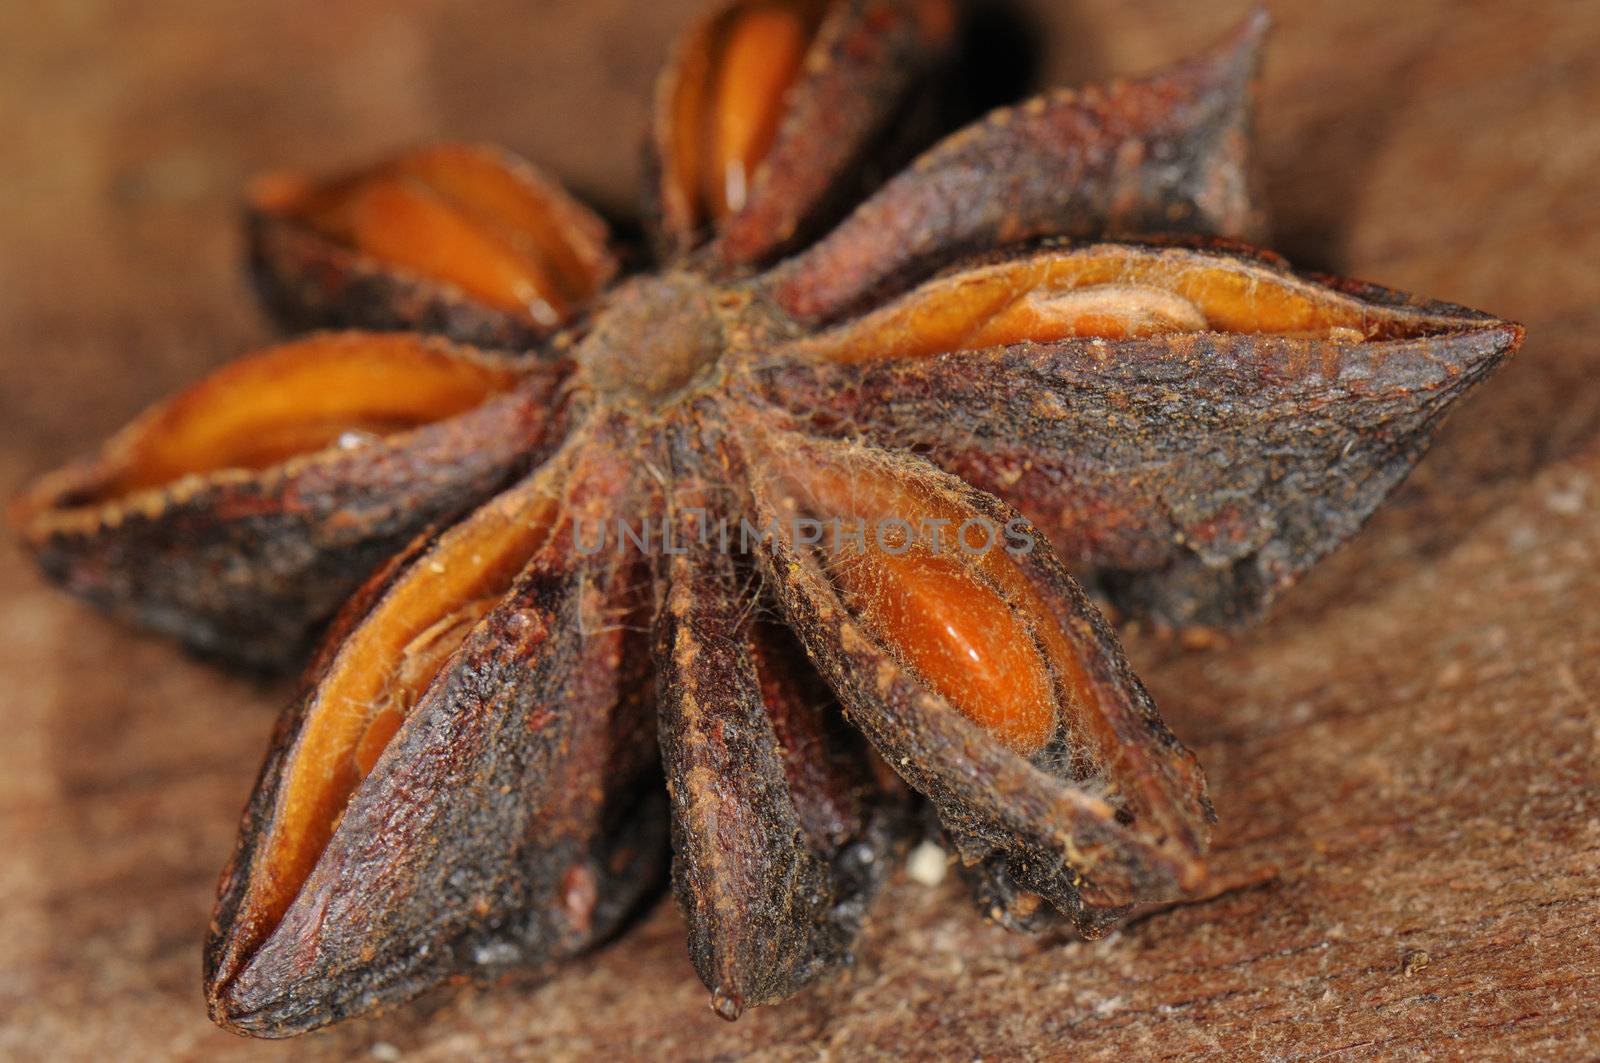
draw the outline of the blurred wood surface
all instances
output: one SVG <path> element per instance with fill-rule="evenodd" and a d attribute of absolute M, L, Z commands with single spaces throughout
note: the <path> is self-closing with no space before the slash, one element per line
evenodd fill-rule
<path fill-rule="evenodd" d="M 1600 713 L 1600 190 L 1600 7 L 1588 1 L 1279 0 L 1261 103 L 1260 156 L 1280 249 L 1296 261 L 1491 310 L 1529 326 L 1523 354 L 1455 415 L 1428 460 L 1366 531 L 1285 599 L 1269 624 L 1228 645 L 1191 653 L 1133 633 L 1129 649 L 1171 722 L 1207 765 L 1221 818 L 1215 864 L 1225 875 L 1276 866 L 1275 883 L 1144 919 L 1095 944 L 1006 935 L 971 912 L 952 881 L 933 889 L 900 876 L 879 903 L 855 967 L 789 1003 L 722 1024 L 687 964 L 678 913 L 664 902 L 628 935 L 546 985 L 439 991 L 413 1006 L 285 1045 L 242 1041 L 209 1026 L 199 996 L 199 951 L 217 874 L 286 688 L 219 673 L 160 641 L 125 632 L 43 586 L 10 543 L 0 557 L 0 1057 L 14 1059 L 894 1058 L 1594 1058 L 1600 1055 Z M 248 175 L 273 165 L 333 167 L 432 136 L 496 139 L 540 161 L 610 212 L 630 209 L 647 89 L 690 0 L 402 0 L 61 1 L 0 5 L 0 489 L 88 447 L 151 401 L 268 337 L 238 270 L 237 193 Z M 1212 40 L 1244 10 L 1236 0 L 1037 0 L 1017 6 L 1044 85 L 1144 71 Z"/>

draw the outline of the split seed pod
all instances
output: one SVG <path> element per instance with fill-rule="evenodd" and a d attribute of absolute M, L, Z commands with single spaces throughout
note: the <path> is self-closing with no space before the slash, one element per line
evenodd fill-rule
<path fill-rule="evenodd" d="M 1178 624 L 1242 622 L 1253 618 L 1311 564 L 1353 533 L 1418 460 L 1450 404 L 1495 367 L 1521 341 L 1521 328 L 1460 307 L 1415 299 L 1375 286 L 1291 272 L 1280 260 L 1227 247 L 1096 244 L 1046 246 L 965 263 L 861 318 L 795 342 L 758 371 L 763 396 L 836 435 L 862 434 L 885 446 L 914 448 L 962 479 L 1006 498 L 1047 533 L 1071 569 L 1098 577 L 1128 611 Z"/>
<path fill-rule="evenodd" d="M 862 190 L 836 187 L 853 164 L 902 152 L 916 125 L 906 109 L 950 44 L 955 19 L 950 0 L 734 0 L 713 12 L 688 34 L 657 86 L 650 147 L 650 180 L 646 196 L 666 252 L 683 253 L 712 236 L 711 260 L 730 267 L 758 264 L 822 224 L 839 205 L 840 193 Z"/>
<path fill-rule="evenodd" d="M 826 323 L 925 276 L 948 262 L 996 247 L 1044 237 L 1090 237 L 1160 233 L 1258 239 L 1265 223 L 1254 202 L 1249 152 L 1252 98 L 1268 16 L 1259 9 L 1213 49 L 1145 78 L 1046 94 L 995 112 L 940 142 L 887 184 L 817 245 L 773 271 L 773 296 L 789 313 L 811 325 Z"/>
<path fill-rule="evenodd" d="M 411 335 L 320 334 L 241 358 L 133 422 L 94 455 L 42 479 L 12 505 L 11 521 L 46 573 L 72 592 L 131 621 L 178 637 L 200 650 L 259 666 L 281 667 L 303 652 L 311 629 L 332 614 L 364 578 L 423 529 L 483 497 L 560 437 L 558 393 L 570 364 L 524 365 L 508 358 Z"/>
<path fill-rule="evenodd" d="M 1103 912 L 1143 900 L 1181 896 L 1204 882 L 1203 856 L 1211 814 L 1198 764 L 1161 722 L 1104 620 L 1056 561 L 1046 540 L 1005 505 L 912 457 L 769 429 L 740 432 L 756 518 L 765 532 L 758 556 L 788 620 L 844 704 L 850 719 L 912 787 L 928 796 L 968 861 L 989 860 L 997 872 L 1041 895 L 1088 934 L 1104 926 Z"/>
<path fill-rule="evenodd" d="M 605 223 L 528 164 L 499 149 L 445 143 L 417 150 L 345 177 L 321 181 L 290 173 L 259 178 L 249 194 L 251 257 L 258 284 L 267 303 L 289 327 L 352 327 L 440 332 L 464 342 L 509 349 L 533 347 L 585 308 L 617 271 L 608 247 Z"/>
<path fill-rule="evenodd" d="M 205 959 L 207 994 L 215 1020 L 240 1031 L 281 1037 L 412 995 L 452 975 L 489 979 L 510 968 L 542 968 L 609 935 L 655 884 L 666 842 L 664 809 L 656 796 L 652 689 L 637 646 L 648 617 L 648 585 L 637 557 L 574 550 L 574 526 L 612 508 L 630 480 L 610 451 L 578 444 L 447 531 L 428 534 L 354 599 L 335 624 L 299 703 L 285 717 L 244 818 L 238 850 L 225 875 Z M 578 429 L 580 441 L 605 426 Z"/>

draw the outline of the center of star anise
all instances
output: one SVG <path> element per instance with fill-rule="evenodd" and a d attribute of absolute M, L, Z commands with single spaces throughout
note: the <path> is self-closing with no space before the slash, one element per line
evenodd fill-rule
<path fill-rule="evenodd" d="M 588 381 L 600 393 L 617 400 L 653 407 L 662 406 L 714 365 L 729 344 L 729 331 L 747 300 L 737 291 L 718 287 L 692 274 L 676 272 L 639 278 L 619 286 L 597 313 L 592 329 L 578 345 L 574 355 L 585 368 Z"/>

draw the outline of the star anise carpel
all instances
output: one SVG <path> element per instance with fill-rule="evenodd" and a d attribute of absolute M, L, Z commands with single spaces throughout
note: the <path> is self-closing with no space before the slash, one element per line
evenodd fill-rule
<path fill-rule="evenodd" d="M 655 268 L 623 275 L 601 220 L 528 165 L 492 148 L 437 144 L 329 179 L 276 174 L 249 191 L 251 262 L 266 302 L 291 329 L 322 329 L 235 362 L 137 420 L 88 459 L 41 479 L 13 505 L 12 521 L 49 576 L 101 607 L 215 655 L 281 666 L 318 647 L 274 738 L 222 881 L 204 960 L 212 1017 L 237 1032 L 281 1037 L 396 1002 L 446 979 L 549 967 L 615 933 L 671 870 L 694 964 L 723 1016 L 782 999 L 847 959 L 874 896 L 908 839 L 935 820 L 983 911 L 1019 930 L 1060 922 L 1101 935 L 1133 905 L 1202 895 L 1213 814 L 1199 763 L 1162 722 L 1091 591 L 1130 614 L 1178 624 L 1244 622 L 1359 526 L 1420 457 L 1446 409 L 1517 346 L 1521 329 L 1478 312 L 1303 272 L 1236 242 L 1263 231 L 1249 191 L 1249 111 L 1264 16 L 1254 15 L 1216 48 L 1148 78 L 1036 97 L 926 145 L 924 99 L 960 28 L 947 0 L 736 0 L 711 12 L 684 40 L 657 86 L 644 205 Z"/>

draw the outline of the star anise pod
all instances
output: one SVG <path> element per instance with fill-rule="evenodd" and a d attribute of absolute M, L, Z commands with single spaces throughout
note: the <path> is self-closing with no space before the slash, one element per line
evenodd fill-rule
<path fill-rule="evenodd" d="M 875 889 L 925 799 L 985 912 L 1016 928 L 1063 919 L 1094 936 L 1135 905 L 1202 892 L 1211 811 L 1198 764 L 1164 725 L 1077 574 L 1131 613 L 1180 622 L 1245 620 L 1357 527 L 1417 460 L 1447 407 L 1518 345 L 1517 325 L 1364 284 L 1296 273 L 1274 257 L 1222 241 L 1258 231 L 1247 180 L 1248 103 L 1264 17 L 1253 17 L 1218 48 L 1147 79 L 1033 98 L 940 141 L 874 192 L 870 176 L 906 154 L 958 25 L 947 0 L 737 0 L 691 32 L 657 90 L 647 205 L 658 268 L 617 282 L 602 223 L 525 164 L 486 148 L 433 146 L 333 180 L 269 177 L 251 191 L 252 260 L 269 303 L 292 324 L 422 331 L 319 333 L 243 359 L 137 420 L 90 459 L 43 479 L 14 505 L 13 521 L 50 576 L 93 602 L 213 653 L 260 665 L 291 661 L 322 624 L 322 644 L 276 734 L 222 883 L 205 962 L 213 1018 L 239 1032 L 285 1036 L 405 998 L 443 979 L 549 965 L 613 933 L 671 866 L 695 964 L 722 1015 L 781 999 L 847 956 Z"/>

